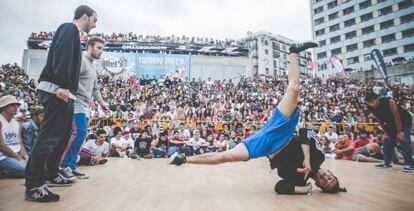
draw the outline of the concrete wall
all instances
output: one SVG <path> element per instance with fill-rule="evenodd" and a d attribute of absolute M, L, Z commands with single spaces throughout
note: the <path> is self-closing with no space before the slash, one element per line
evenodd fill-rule
<path fill-rule="evenodd" d="M 404 83 L 410 85 L 414 85 L 414 63 L 409 63 L 407 64 L 401 64 L 397 66 L 391 66 L 387 67 L 387 70 L 389 78 L 389 82 L 394 83 Z M 351 77 L 361 79 L 369 79 L 380 80 L 384 80 L 382 75 L 379 70 L 375 68 L 375 69 L 367 71 L 352 72 L 350 75 Z"/>
<path fill-rule="evenodd" d="M 203 80 L 207 80 L 210 76 L 212 80 L 232 79 L 238 81 L 241 76 L 246 76 L 251 74 L 251 60 L 247 57 L 232 57 L 210 56 L 191 56 L 191 60 L 190 79 L 194 78 L 198 79 L 200 76 Z"/>

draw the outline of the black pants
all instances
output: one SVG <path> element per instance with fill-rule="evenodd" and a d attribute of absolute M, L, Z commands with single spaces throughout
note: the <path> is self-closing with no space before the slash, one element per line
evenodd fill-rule
<path fill-rule="evenodd" d="M 39 90 L 38 96 L 40 101 L 44 108 L 44 119 L 40 127 L 39 134 L 33 146 L 31 155 L 27 165 L 25 174 L 26 182 L 26 188 L 30 189 L 41 186 L 45 183 L 48 177 L 56 177 L 62 156 L 68 144 L 70 138 L 74 108 L 74 102 L 71 98 L 67 103 L 58 98 L 53 94 Z"/>

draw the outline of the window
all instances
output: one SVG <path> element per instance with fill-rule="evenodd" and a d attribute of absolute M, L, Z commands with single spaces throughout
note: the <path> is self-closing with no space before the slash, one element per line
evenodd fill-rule
<path fill-rule="evenodd" d="M 397 54 L 397 48 L 391 48 L 389 49 L 383 50 L 383 53 L 384 57 L 395 55 Z"/>
<path fill-rule="evenodd" d="M 317 14 L 322 12 L 323 10 L 323 6 L 321 6 L 315 9 L 314 10 L 314 14 Z"/>
<path fill-rule="evenodd" d="M 354 64 L 359 62 L 359 58 L 357 55 L 356 57 L 352 57 L 347 59 L 347 64 Z"/>
<path fill-rule="evenodd" d="M 265 42 L 264 42 L 267 47 L 268 45 L 268 41 L 266 39 Z"/>
<path fill-rule="evenodd" d="M 265 49 L 265 54 L 268 55 L 269 53 L 268 49 Z"/>
<path fill-rule="evenodd" d="M 273 58 L 280 58 L 280 53 L 276 51 L 273 51 Z"/>
<path fill-rule="evenodd" d="M 414 13 L 409 14 L 404 16 L 401 16 L 400 19 L 401 24 L 411 22 L 414 20 Z"/>
<path fill-rule="evenodd" d="M 374 25 L 373 25 L 366 27 L 362 28 L 362 33 L 363 35 L 368 34 L 374 32 Z"/>
<path fill-rule="evenodd" d="M 373 18 L 373 13 L 371 12 L 366 14 L 365 14 L 361 16 L 361 22 L 364 22 L 369 20 Z"/>
<path fill-rule="evenodd" d="M 402 38 L 411 37 L 413 37 L 414 35 L 414 28 L 409 29 L 404 31 L 402 31 Z"/>
<path fill-rule="evenodd" d="M 392 6 L 388 6 L 383 8 L 379 10 L 378 9 L 379 16 L 387 15 L 388 14 L 392 13 Z"/>
<path fill-rule="evenodd" d="M 333 25 L 329 27 L 330 32 L 332 32 L 336 31 L 340 29 L 339 23 L 334 25 Z"/>
<path fill-rule="evenodd" d="M 377 0 L 377 4 L 387 1 L 388 0 Z"/>
<path fill-rule="evenodd" d="M 340 35 L 330 38 L 330 42 L 331 44 L 336 43 L 341 41 Z"/>
<path fill-rule="evenodd" d="M 322 1 L 324 0 L 314 0 L 314 3 L 317 3 Z"/>
<path fill-rule="evenodd" d="M 280 46 L 279 43 L 273 42 L 273 49 L 278 50 L 280 50 Z"/>
<path fill-rule="evenodd" d="M 368 61 L 371 60 L 371 55 L 369 52 L 368 54 L 364 54 L 364 61 Z"/>
<path fill-rule="evenodd" d="M 355 37 L 356 37 L 356 31 L 351 31 L 353 32 L 346 33 L 345 36 L 346 39 L 351 39 Z"/>
<path fill-rule="evenodd" d="M 413 52 L 414 50 L 414 44 L 407 44 L 409 45 L 405 45 L 403 46 L 404 50 L 405 53 L 409 52 Z"/>
<path fill-rule="evenodd" d="M 269 68 L 265 68 L 265 74 L 269 74 Z"/>
<path fill-rule="evenodd" d="M 345 8 L 343 11 L 343 15 L 347 15 L 350 14 L 354 12 L 354 6 L 350 6 L 352 7 Z"/>
<path fill-rule="evenodd" d="M 337 18 L 338 18 L 338 12 L 337 12 L 330 14 L 328 17 L 329 20 L 333 20 Z"/>
<path fill-rule="evenodd" d="M 400 10 L 405 9 L 413 5 L 413 0 L 405 0 L 401 2 L 398 4 L 399 11 Z"/>
<path fill-rule="evenodd" d="M 367 0 L 365 1 L 360 3 L 359 6 L 360 10 L 364 9 L 372 5 L 372 4 L 371 0 Z"/>
<path fill-rule="evenodd" d="M 336 0 L 334 1 L 333 1 L 329 3 L 328 4 L 328 9 L 335 8 L 333 7 L 337 6 L 337 0 Z"/>
<path fill-rule="evenodd" d="M 358 44 L 357 43 L 350 45 L 346 46 L 346 48 L 347 52 L 351 52 L 357 50 L 358 48 Z"/>
<path fill-rule="evenodd" d="M 283 58 L 286 59 L 287 59 L 287 54 L 283 54 Z"/>
<path fill-rule="evenodd" d="M 319 25 L 323 23 L 324 23 L 324 17 L 322 17 L 315 20 L 315 25 Z"/>
<path fill-rule="evenodd" d="M 316 33 L 316 36 L 320 36 L 325 34 L 325 29 L 324 28 L 319 30 L 318 30 L 314 33 Z"/>
<path fill-rule="evenodd" d="M 386 35 L 381 37 L 382 41 L 382 43 L 386 43 L 394 41 L 396 38 L 394 33 L 392 34 Z"/>
<path fill-rule="evenodd" d="M 355 23 L 355 18 L 351 18 L 353 19 L 346 20 L 344 23 L 345 27 L 349 27 L 350 26 L 355 25 L 356 21 Z"/>
<path fill-rule="evenodd" d="M 363 42 L 363 47 L 366 48 L 370 47 L 375 45 L 375 39 L 369 39 L 371 40 L 367 40 Z"/>
<path fill-rule="evenodd" d="M 342 52 L 341 48 L 337 48 L 332 50 L 331 51 L 331 55 L 337 55 L 342 53 Z"/>
<path fill-rule="evenodd" d="M 287 51 L 287 49 L 285 45 L 282 45 L 282 49 L 283 51 Z"/>
<path fill-rule="evenodd" d="M 394 21 L 392 18 L 391 20 L 385 21 L 381 23 L 380 24 L 380 29 L 383 30 L 381 29 L 386 29 L 390 27 L 394 26 Z"/>
<path fill-rule="evenodd" d="M 327 57 L 327 53 L 326 52 L 322 52 L 317 54 L 317 59 L 327 58 L 325 57 Z"/>
<path fill-rule="evenodd" d="M 321 47 L 326 45 L 326 40 L 321 40 L 323 41 L 319 41 L 319 46 Z"/>
<path fill-rule="evenodd" d="M 277 68 L 277 61 L 275 60 L 274 59 L 273 64 L 274 68 Z"/>

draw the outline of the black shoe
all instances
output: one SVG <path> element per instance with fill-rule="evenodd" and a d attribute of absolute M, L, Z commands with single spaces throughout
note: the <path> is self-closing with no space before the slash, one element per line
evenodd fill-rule
<path fill-rule="evenodd" d="M 170 158 L 168 164 L 173 165 L 179 166 L 185 163 L 186 161 L 186 160 L 185 156 L 178 154 L 180 153 L 175 152 Z"/>
<path fill-rule="evenodd" d="M 59 175 L 65 179 L 71 181 L 69 182 L 75 183 L 77 179 L 77 177 L 73 174 L 71 168 L 69 167 L 65 167 L 67 168 L 64 168 L 60 170 L 59 169 L 58 175 Z"/>
<path fill-rule="evenodd" d="M 49 187 L 64 187 L 71 186 L 72 184 L 72 182 L 64 178 L 60 175 L 58 175 L 58 176 L 54 178 L 50 178 L 46 183 L 48 186 Z"/>
<path fill-rule="evenodd" d="M 408 172 L 409 173 L 414 170 L 414 166 L 412 165 L 408 165 L 404 166 L 404 167 L 402 171 L 404 172 Z"/>
<path fill-rule="evenodd" d="M 299 52 L 307 50 L 307 49 L 317 47 L 318 45 L 317 43 L 309 41 L 310 42 L 297 43 L 291 44 L 290 48 L 289 49 L 290 53 L 299 53 Z"/>
<path fill-rule="evenodd" d="M 56 194 L 55 194 L 48 190 L 47 185 L 44 185 L 30 190 L 26 190 L 25 195 L 25 200 L 37 202 L 55 202 L 59 200 L 60 198 L 60 196 Z"/>
<path fill-rule="evenodd" d="M 88 175 L 80 172 L 75 169 L 75 170 L 72 171 L 73 175 L 77 177 L 79 179 L 87 179 L 90 177 Z"/>
<path fill-rule="evenodd" d="M 388 164 L 379 164 L 374 166 L 377 168 L 382 168 L 383 169 L 392 168 L 392 165 Z"/>

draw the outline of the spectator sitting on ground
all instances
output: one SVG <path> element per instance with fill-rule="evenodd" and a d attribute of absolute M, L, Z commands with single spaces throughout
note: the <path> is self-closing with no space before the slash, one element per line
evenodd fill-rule
<path fill-rule="evenodd" d="M 180 131 L 176 130 L 173 135 L 174 136 L 169 137 L 169 141 L 168 156 L 169 157 L 176 152 L 181 153 L 185 152 L 184 146 L 185 144 L 185 140 L 183 136 L 181 135 Z"/>
<path fill-rule="evenodd" d="M 155 156 L 151 153 L 151 149 L 152 139 L 151 135 L 148 135 L 149 132 L 147 130 L 143 130 L 138 138 L 136 139 L 134 147 L 134 152 L 131 156 L 131 158 L 136 159 L 143 158 L 147 159 L 151 159 Z"/>
<path fill-rule="evenodd" d="M 168 131 L 163 130 L 165 129 L 160 129 L 160 131 L 159 136 L 154 139 L 151 145 L 152 145 L 152 152 L 156 158 L 164 158 L 166 155 L 168 143 Z"/>
<path fill-rule="evenodd" d="M 227 141 L 225 139 L 225 134 L 221 133 L 218 140 L 214 142 L 214 145 L 218 152 L 225 151 L 227 150 Z"/>
<path fill-rule="evenodd" d="M 0 173 L 1 177 L 24 178 L 25 174 L 25 170 L 28 157 L 22 142 L 20 134 L 21 130 L 19 125 L 17 121 L 12 118 L 17 114 L 17 110 L 20 105 L 16 98 L 10 95 L 7 95 L 0 98 L 0 163 Z"/>
<path fill-rule="evenodd" d="M 207 148 L 210 144 L 204 139 L 200 137 L 200 132 L 199 130 L 195 130 L 193 133 L 193 137 L 186 143 L 186 146 L 189 147 L 189 153 L 190 155 L 199 154 L 206 152 Z"/>
<path fill-rule="evenodd" d="M 381 148 L 379 144 L 375 143 L 369 143 L 358 149 L 357 150 L 353 155 L 352 158 L 353 161 L 368 162 L 378 162 L 378 163 L 382 162 L 382 160 L 383 156 L 381 152 Z"/>
<path fill-rule="evenodd" d="M 135 145 L 135 141 L 132 139 L 131 134 L 129 131 L 130 130 L 125 130 L 123 138 L 124 138 L 124 139 L 127 143 L 127 155 L 130 155 L 133 151 Z"/>
<path fill-rule="evenodd" d="M 96 132 L 96 139 L 91 139 L 86 142 L 83 147 L 79 155 L 80 159 L 78 163 L 81 165 L 95 165 L 97 164 L 101 165 L 106 163 L 108 159 L 104 158 L 107 157 L 109 153 L 109 144 L 106 142 L 107 136 L 106 130 L 100 129 Z"/>
<path fill-rule="evenodd" d="M 113 137 L 110 141 L 112 149 L 111 150 L 111 155 L 115 157 L 120 157 L 122 158 L 127 156 L 128 150 L 128 142 L 124 139 L 122 135 L 122 131 L 118 131 L 115 137 Z"/>
<path fill-rule="evenodd" d="M 348 139 L 343 135 L 342 134 L 338 136 L 338 140 L 335 146 L 336 146 L 335 155 L 336 153 L 335 159 L 341 159 L 348 160 L 352 160 L 353 155 L 356 150 L 354 147 L 354 145 L 353 141 Z"/>
<path fill-rule="evenodd" d="M 324 134 L 329 142 L 335 145 L 338 139 L 338 135 L 335 131 L 334 133 L 334 128 L 333 126 L 329 126 L 328 131 Z"/>
<path fill-rule="evenodd" d="M 354 146 L 358 149 L 368 144 L 372 143 L 372 141 L 365 130 L 363 128 L 361 131 L 360 129 L 359 135 L 359 139 L 355 141 Z"/>
<path fill-rule="evenodd" d="M 30 156 L 31 150 L 35 140 L 37 138 L 40 127 L 40 125 L 42 122 L 44 117 L 43 108 L 38 106 L 36 107 L 32 107 L 30 110 L 31 119 L 30 119 L 22 124 L 22 128 L 21 133 L 23 144 L 25 148 L 27 154 Z"/>

